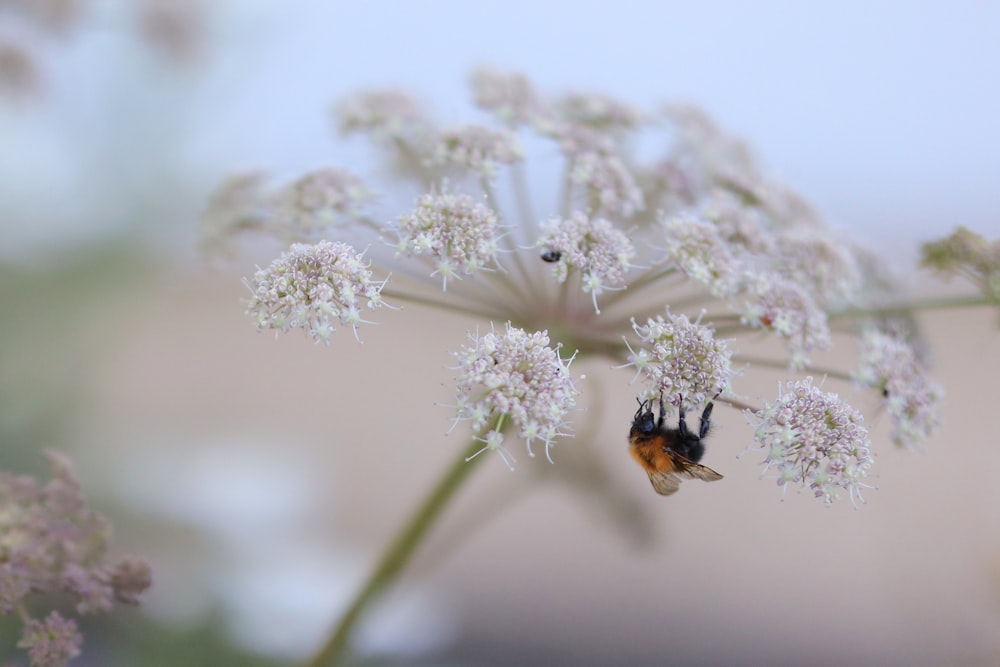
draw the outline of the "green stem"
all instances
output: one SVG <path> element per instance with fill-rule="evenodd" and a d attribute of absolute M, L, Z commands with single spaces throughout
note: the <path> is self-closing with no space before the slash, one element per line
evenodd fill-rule
<path fill-rule="evenodd" d="M 742 363 L 789 371 L 789 364 L 787 360 L 778 360 L 737 354 L 732 357 L 733 363 Z M 802 374 L 807 373 L 828 377 L 849 382 L 853 382 L 856 379 L 848 373 L 843 371 L 831 368 L 817 366 L 809 364 L 800 369 L 797 369 L 793 372 Z"/>
<path fill-rule="evenodd" d="M 849 309 L 843 311 L 831 313 L 828 319 L 833 320 L 844 318 L 893 315 L 898 314 L 912 314 L 924 310 L 962 308 L 996 304 L 996 302 L 983 295 L 965 297 L 936 299 L 917 301 L 911 303 L 880 307 Z"/>
<path fill-rule="evenodd" d="M 323 667 L 334 664 L 344 657 L 352 633 L 357 623 L 370 605 L 397 578 L 451 499 L 480 459 L 488 458 L 481 456 L 467 460 L 483 448 L 483 443 L 474 439 L 447 471 L 387 550 L 367 581 L 330 635 L 323 647 L 306 663 L 307 667 Z"/>

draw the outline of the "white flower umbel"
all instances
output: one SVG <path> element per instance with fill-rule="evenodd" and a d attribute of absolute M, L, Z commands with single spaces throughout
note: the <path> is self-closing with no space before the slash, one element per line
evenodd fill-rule
<path fill-rule="evenodd" d="M 719 227 L 714 223 L 691 214 L 685 214 L 669 217 L 660 217 L 665 234 L 667 259 L 677 265 L 687 277 L 704 285 L 716 298 L 732 295 L 739 286 L 742 265 L 736 259 L 733 246 L 722 239 Z"/>
<path fill-rule="evenodd" d="M 470 125 L 445 130 L 440 133 L 430 159 L 431 165 L 452 165 L 478 172 L 485 176 L 493 176 L 499 165 L 520 162 L 524 156 L 518 136 L 510 132 L 481 126 Z"/>
<path fill-rule="evenodd" d="M 772 272 L 762 272 L 747 279 L 744 292 L 740 297 L 743 301 L 741 320 L 745 325 L 769 329 L 784 338 L 791 354 L 790 367 L 794 369 L 804 368 L 808 363 L 808 352 L 830 348 L 831 340 L 827 315 L 814 301 L 805 288 Z"/>
<path fill-rule="evenodd" d="M 569 360 L 565 361 L 558 355 L 558 346 L 552 348 L 547 332 L 529 333 L 508 323 L 503 333 L 491 331 L 486 335 L 470 335 L 471 345 L 464 346 L 455 355 L 458 361 L 457 396 L 457 419 L 470 421 L 472 428 L 485 445 L 475 456 L 484 451 L 497 451 L 508 466 L 512 468 L 513 458 L 503 446 L 503 431 L 507 421 L 526 442 L 529 455 L 534 456 L 531 445 L 536 440 L 544 443 L 546 456 L 551 463 L 550 448 L 555 438 L 561 435 L 567 413 L 574 408 L 578 392 L 572 383 L 568 370 Z"/>
<path fill-rule="evenodd" d="M 393 89 L 357 93 L 335 108 L 340 130 L 372 140 L 385 160 L 371 178 L 385 189 L 378 194 L 345 170 L 323 167 L 268 192 L 254 175 L 227 184 L 207 208 L 205 224 L 216 242 L 246 232 L 268 232 L 286 242 L 310 234 L 335 234 L 338 240 L 294 247 L 247 283 L 255 295 L 249 309 L 259 327 L 285 331 L 296 326 L 327 343 L 334 326 L 362 324 L 362 311 L 390 302 L 492 322 L 510 322 L 508 333 L 479 336 L 464 354 L 470 374 L 474 359 L 516 332 L 547 332 L 545 344 L 608 360 L 613 367 L 633 366 L 642 383 L 636 393 L 696 411 L 716 398 L 715 420 L 725 406 L 755 409 L 734 393 L 734 363 L 746 375 L 760 367 L 787 373 L 790 381 L 823 374 L 829 383 L 861 383 L 880 393 L 893 420 L 892 440 L 907 447 L 926 439 L 937 424 L 941 389 L 925 378 L 908 345 L 863 333 L 875 322 L 908 311 L 879 263 L 825 227 L 819 213 L 786 186 L 765 177 L 745 143 L 727 133 L 698 108 L 668 104 L 654 114 L 596 92 L 544 96 L 521 74 L 479 69 L 472 77 L 474 102 L 484 112 L 478 124 L 437 124 L 412 94 Z M 506 449 L 514 436 L 550 445 L 566 413 L 526 408 L 543 400 L 505 395 L 502 365 L 479 361 L 482 377 L 496 383 L 474 391 L 468 375 L 459 393 L 459 416 L 472 422 L 478 438 L 462 458 L 484 446 L 512 460 Z M 926 265 L 972 279 L 991 303 L 997 303 L 1000 245 L 961 229 L 952 236 L 925 248 Z M 845 342 L 863 341 L 862 368 L 817 367 L 810 358 Z M 657 156 L 634 150 L 639 145 L 664 146 Z M 778 337 L 785 349 L 761 338 L 761 332 Z M 366 250 L 364 257 L 342 241 L 349 240 Z M 830 484 L 813 480 L 826 494 Z"/>
<path fill-rule="evenodd" d="M 652 397 L 662 393 L 674 405 L 695 409 L 727 389 L 733 374 L 730 361 L 731 354 L 725 341 L 715 339 L 713 329 L 698 322 L 691 322 L 686 315 L 675 315 L 668 311 L 666 315 L 648 319 L 642 326 L 633 320 L 633 329 L 644 346 L 635 351 L 630 347 L 629 363 L 649 381 L 650 388 L 645 395 Z"/>
<path fill-rule="evenodd" d="M 870 254 L 826 229 L 818 212 L 787 187 L 766 177 L 746 145 L 693 106 L 667 103 L 653 113 L 595 92 L 542 95 L 524 75 L 480 68 L 472 77 L 474 103 L 487 114 L 481 125 L 438 125 L 409 94 L 395 89 L 358 93 L 335 108 L 335 119 L 342 132 L 367 137 L 383 158 L 370 177 L 380 186 L 378 214 L 358 213 L 360 183 L 338 178 L 307 178 L 285 191 L 295 224 L 275 197 L 262 197 L 254 177 L 229 184 L 206 212 L 207 236 L 220 243 L 245 232 L 267 232 L 287 243 L 289 227 L 350 239 L 369 248 L 364 259 L 343 242 L 294 247 L 248 284 L 255 294 L 249 310 L 261 328 L 305 328 L 316 340 L 328 341 L 334 323 L 358 325 L 363 305 L 379 307 L 381 299 L 485 323 L 508 322 L 504 331 L 474 336 L 458 356 L 457 419 L 471 422 L 474 434 L 381 562 L 311 666 L 331 664 L 343 656 L 359 614 L 395 577 L 483 452 L 494 451 L 513 466 L 509 443 L 514 438 L 544 443 L 547 456 L 578 396 L 558 351 L 563 347 L 615 367 L 635 366 L 641 398 L 669 402 L 719 421 L 726 406 L 749 411 L 758 447 L 767 451 L 766 469 L 784 486 L 801 483 L 829 503 L 843 490 L 858 498 L 872 461 L 860 413 L 802 377 L 823 375 L 832 383 L 851 384 L 850 369 L 813 366 L 809 355 L 861 337 L 865 327 L 921 308 L 1000 304 L 1000 246 L 965 230 L 924 249 L 926 265 L 973 280 L 982 296 L 907 303 Z M 873 338 L 856 379 L 882 393 L 895 422 L 893 438 L 904 446 L 928 436 L 940 392 L 920 381 L 905 351 Z M 745 375 L 760 368 L 783 371 L 790 379 L 773 405 L 748 405 L 731 387 L 734 362 Z M 373 278 L 369 258 L 381 276 L 394 275 L 391 286 Z M 785 347 L 761 340 L 761 331 L 779 336 Z M 637 147 L 663 147 L 654 156 Z M 398 204 L 417 197 L 412 211 Z M 722 435 L 714 457 L 726 451 Z M 402 383 L 421 379 L 403 372 Z"/>
<path fill-rule="evenodd" d="M 275 212 L 275 223 L 285 226 L 295 235 L 314 239 L 317 232 L 321 232 L 334 225 L 360 220 L 364 205 L 372 198 L 372 194 L 355 174 L 343 169 L 323 168 L 306 174 L 296 179 L 276 193 Z"/>
<path fill-rule="evenodd" d="M 293 328 L 302 328 L 317 342 L 329 344 L 336 322 L 353 327 L 356 339 L 358 324 L 368 322 L 362 318 L 362 306 L 372 310 L 383 305 L 380 293 L 386 281 L 375 280 L 366 260 L 347 243 L 322 241 L 315 244 L 295 244 L 265 269 L 258 269 L 251 281 L 244 281 L 253 294 L 246 312 L 255 318 L 259 328 L 286 332 Z"/>
<path fill-rule="evenodd" d="M 778 484 L 784 489 L 791 483 L 811 488 L 817 498 L 822 498 L 828 505 L 837 498 L 839 489 L 847 490 L 853 503 L 861 498 L 861 488 L 872 488 L 864 482 L 873 463 L 870 438 L 861 413 L 841 400 L 837 394 L 824 392 L 812 384 L 812 377 L 800 381 L 788 382 L 776 401 L 759 410 L 745 412 L 755 429 L 753 448 L 765 450 L 764 473 L 775 472 Z"/>
<path fill-rule="evenodd" d="M 558 254 L 558 258 L 553 264 L 553 273 L 560 283 L 565 282 L 573 269 L 580 272 L 580 285 L 583 291 L 591 294 L 595 312 L 600 314 L 597 302 L 598 295 L 609 289 L 621 289 L 625 283 L 625 275 L 635 255 L 635 248 L 626 235 L 607 220 L 600 218 L 592 219 L 579 211 L 564 219 L 554 218 L 543 224 L 541 239 L 535 245 Z"/>
<path fill-rule="evenodd" d="M 912 347 L 899 337 L 885 333 L 873 328 L 864 333 L 861 340 L 861 354 L 859 366 L 854 378 L 861 384 L 881 390 L 884 400 L 884 404 L 892 420 L 893 426 L 891 437 L 896 444 L 904 448 L 913 448 L 928 438 L 931 432 L 939 426 L 941 421 L 940 409 L 943 396 L 943 388 L 928 378 Z"/>
<path fill-rule="evenodd" d="M 440 275 L 442 279 L 442 289 L 447 289 L 448 278 L 460 278 L 484 269 L 495 261 L 499 246 L 499 231 L 498 218 L 495 212 L 483 204 L 475 202 L 470 196 L 447 194 L 428 194 L 418 198 L 416 210 L 400 217 L 396 227 L 398 238 L 397 249 L 400 254 L 428 256 L 434 265 L 433 275 Z"/>

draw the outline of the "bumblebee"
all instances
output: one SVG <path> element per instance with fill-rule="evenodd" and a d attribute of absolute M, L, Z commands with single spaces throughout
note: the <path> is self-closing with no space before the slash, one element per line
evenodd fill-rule
<path fill-rule="evenodd" d="M 647 473 L 655 491 L 662 495 L 671 495 L 679 490 L 681 479 L 700 479 L 706 481 L 716 481 L 724 478 L 720 473 L 698 463 L 705 453 L 704 439 L 710 431 L 713 402 L 709 401 L 701 415 L 697 432 L 689 431 L 682 400 L 678 400 L 679 412 L 677 429 L 665 427 L 665 408 L 662 393 L 659 400 L 659 417 L 654 421 L 652 400 L 640 401 L 629 433 L 630 453 Z"/>

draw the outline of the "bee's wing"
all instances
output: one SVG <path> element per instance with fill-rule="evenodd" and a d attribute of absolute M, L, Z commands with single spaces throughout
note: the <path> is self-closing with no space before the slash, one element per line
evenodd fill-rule
<path fill-rule="evenodd" d="M 680 467 L 677 473 L 681 478 L 698 479 L 705 481 L 717 481 L 723 479 L 723 475 L 705 466 L 688 461 Z"/>
<path fill-rule="evenodd" d="M 723 478 L 721 474 L 705 466 L 690 461 L 675 453 L 674 458 L 675 470 L 668 472 L 662 472 L 656 471 L 648 473 L 653 487 L 660 495 L 671 495 L 679 490 L 681 479 L 699 479 L 705 481 L 717 481 Z"/>
<path fill-rule="evenodd" d="M 660 494 L 665 496 L 675 494 L 679 489 L 681 480 L 675 472 L 665 472 L 653 471 L 648 473 L 649 478 L 655 491 Z"/>

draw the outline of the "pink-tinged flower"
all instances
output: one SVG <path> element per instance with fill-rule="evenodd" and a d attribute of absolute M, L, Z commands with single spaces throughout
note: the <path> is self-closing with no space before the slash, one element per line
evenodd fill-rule
<path fill-rule="evenodd" d="M 810 489 L 828 505 L 838 498 L 838 491 L 842 489 L 848 492 L 853 503 L 856 498 L 863 500 L 860 493 L 862 488 L 873 488 L 864 482 L 873 463 L 870 438 L 861 413 L 843 401 L 834 393 L 827 393 L 812 385 L 812 378 L 788 382 L 776 401 L 757 411 L 747 411 L 747 416 L 755 428 L 753 449 L 765 449 L 764 474 L 772 473 L 783 490 L 791 483 Z"/>
<path fill-rule="evenodd" d="M 478 172 L 486 176 L 492 175 L 496 170 L 498 164 L 510 164 L 521 161 L 524 156 L 520 141 L 516 135 L 509 131 L 497 130 L 482 126 L 470 125 L 441 131 L 428 163 L 435 165 L 451 165 Z"/>
<path fill-rule="evenodd" d="M 559 282 L 566 282 L 572 272 L 579 272 L 580 286 L 584 292 L 591 294 L 595 312 L 600 313 L 596 298 L 606 290 L 621 289 L 625 284 L 625 276 L 635 255 L 635 248 L 625 233 L 603 218 L 590 218 L 583 213 L 577 212 L 564 219 L 554 218 L 543 224 L 541 237 L 535 246 L 558 252 L 560 258 L 553 263 L 553 273 Z"/>
<path fill-rule="evenodd" d="M 821 350 L 829 348 L 831 340 L 827 316 L 815 303 L 807 291 L 800 286 L 773 273 L 762 272 L 748 278 L 740 297 L 743 301 L 741 320 L 745 325 L 770 329 L 785 339 L 792 356 L 790 364 L 791 368 L 803 368 L 808 362 L 808 353 L 814 350 Z"/>
<path fill-rule="evenodd" d="M 901 338 L 870 328 L 862 335 L 859 367 L 854 376 L 860 384 L 878 389 L 884 397 L 884 404 L 893 422 L 892 439 L 898 445 L 909 450 L 928 438 L 941 422 L 940 408 L 943 397 L 943 388 L 929 378 L 911 346 Z"/>
<path fill-rule="evenodd" d="M 310 238 L 334 225 L 355 221 L 361 218 L 364 206 L 373 196 L 358 176 L 344 169 L 325 168 L 307 173 L 284 187 L 277 193 L 275 207 L 275 222 L 282 227 L 286 227 L 299 238 Z"/>
<path fill-rule="evenodd" d="M 633 328 L 642 344 L 637 350 L 630 346 L 629 364 L 649 382 L 650 388 L 645 392 L 647 396 L 656 396 L 661 393 L 675 405 L 682 403 L 690 411 L 703 405 L 727 388 L 733 375 L 731 364 L 731 353 L 725 341 L 717 340 L 711 327 L 690 320 L 683 314 L 675 315 L 668 311 L 666 315 L 648 319 L 646 324 L 633 323 Z"/>
<path fill-rule="evenodd" d="M 67 660 L 79 654 L 81 639 L 75 622 L 53 611 L 45 620 L 27 618 L 26 609 L 35 609 L 29 598 L 33 594 L 72 594 L 75 599 L 77 613 L 85 614 L 110 611 L 114 602 L 117 570 L 110 570 L 105 563 L 110 529 L 106 519 L 89 509 L 69 459 L 53 452 L 47 452 L 52 479 L 41 485 L 32 478 L 0 471 L 0 613 L 9 614 L 16 611 L 26 619 L 19 646 L 28 650 L 32 665 L 64 665 Z M 129 569 L 144 576 L 130 576 L 126 592 L 132 603 L 151 583 L 149 565 L 140 559 L 130 559 Z"/>
<path fill-rule="evenodd" d="M 675 126 L 677 137 L 676 155 L 681 156 L 691 172 L 694 180 L 707 189 L 719 186 L 740 191 L 753 190 L 761 180 L 751 152 L 745 142 L 724 132 L 708 114 L 698 106 L 682 103 L 668 103 L 663 106 L 663 113 Z"/>
<path fill-rule="evenodd" d="M 267 175 L 264 171 L 248 171 L 234 174 L 225 179 L 213 192 L 199 221 L 200 244 L 204 252 L 211 254 L 230 255 L 232 251 L 231 245 L 235 237 L 244 232 L 263 229 L 269 220 L 271 213 L 271 203 L 265 190 Z"/>
<path fill-rule="evenodd" d="M 368 133 L 375 141 L 384 142 L 396 139 L 405 139 L 415 131 L 422 131 L 426 122 L 423 111 L 414 98 L 404 91 L 392 89 L 365 91 L 343 100 L 334 110 L 334 115 L 342 134 L 359 133 Z"/>
<path fill-rule="evenodd" d="M 758 208 L 748 205 L 731 192 L 721 189 L 714 189 L 697 209 L 698 217 L 715 225 L 721 238 L 733 247 L 743 250 L 751 255 L 760 258 L 774 251 L 775 236 L 763 214 Z"/>
<path fill-rule="evenodd" d="M 459 279 L 485 269 L 495 262 L 499 247 L 500 229 L 497 214 L 492 210 L 467 195 L 446 194 L 427 194 L 418 198 L 416 210 L 400 217 L 395 229 L 398 236 L 397 250 L 400 254 L 425 256 L 431 260 L 434 269 L 431 275 L 441 275 L 442 289 L 446 290 L 448 278 Z"/>
<path fill-rule="evenodd" d="M 529 455 L 534 456 L 531 446 L 536 440 L 544 443 L 546 456 L 551 461 L 550 448 L 566 423 L 566 415 L 575 405 L 575 399 L 579 392 L 573 385 L 568 370 L 569 361 L 560 358 L 557 347 L 551 347 L 547 331 L 529 333 L 508 323 L 503 334 L 492 330 L 486 335 L 470 335 L 471 345 L 463 346 L 455 355 L 458 361 L 457 396 L 457 421 L 471 421 L 472 429 L 485 444 L 481 451 L 497 451 L 510 468 L 514 459 L 503 446 L 503 432 L 508 423 L 526 443 Z"/>
<path fill-rule="evenodd" d="M 723 240 L 716 225 L 688 213 L 660 219 L 665 235 L 666 259 L 679 267 L 687 277 L 705 286 L 712 295 L 720 298 L 732 295 L 739 286 L 743 266 L 736 258 L 729 243 Z"/>
<path fill-rule="evenodd" d="M 857 293 L 861 285 L 861 273 L 857 262 L 848 246 L 836 243 L 820 230 L 797 228 L 793 231 L 784 231 L 776 236 L 773 252 L 772 268 L 784 278 L 807 289 L 814 301 L 828 308 L 837 308 L 847 305 Z"/>
<path fill-rule="evenodd" d="M 587 151 L 573 158 L 570 180 L 583 188 L 587 196 L 587 206 L 593 215 L 626 219 L 644 208 L 643 192 L 622 160 L 613 154 L 595 151 Z"/>
<path fill-rule="evenodd" d="M 531 82 L 522 74 L 505 72 L 487 67 L 481 67 L 473 71 L 470 77 L 475 103 L 479 108 L 493 112 L 498 120 L 507 125 L 514 126 L 528 123 L 536 116 L 540 109 L 540 101 Z"/>
<path fill-rule="evenodd" d="M 373 310 L 383 305 L 380 293 L 386 281 L 375 280 L 366 260 L 349 245 L 341 242 L 321 241 L 315 244 L 295 244 L 265 269 L 258 269 L 252 281 L 244 281 L 253 294 L 246 313 L 256 318 L 259 330 L 270 329 L 286 332 L 293 328 L 302 328 L 317 342 L 329 343 L 336 322 L 353 327 L 356 338 L 358 324 L 368 322 L 362 318 L 361 307 Z"/>
<path fill-rule="evenodd" d="M 32 667 L 64 667 L 69 660 L 78 656 L 81 650 L 82 638 L 74 620 L 64 618 L 56 611 L 52 611 L 44 621 L 30 619 L 25 624 L 17 647 L 27 649 Z"/>
<path fill-rule="evenodd" d="M 606 95 L 595 93 L 569 93 L 556 100 L 554 107 L 556 117 L 570 125 L 585 126 L 606 132 L 624 131 L 634 129 L 640 125 L 643 120 L 643 113 L 638 109 Z"/>

